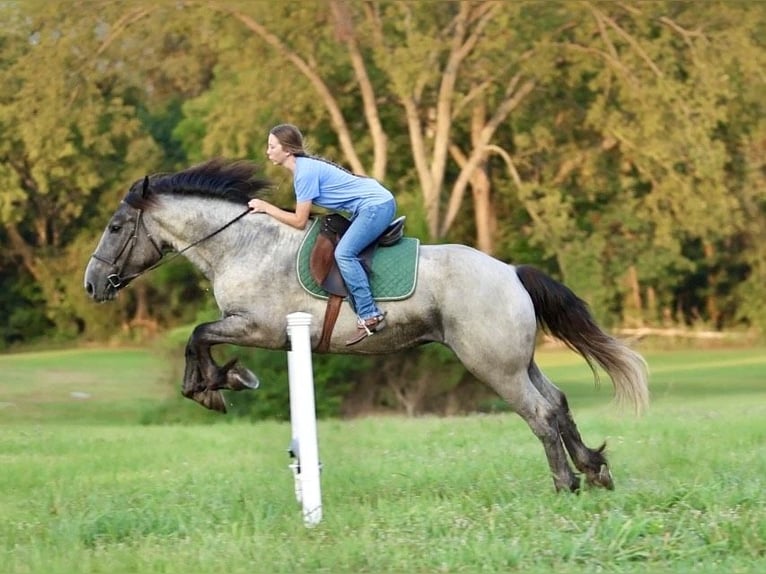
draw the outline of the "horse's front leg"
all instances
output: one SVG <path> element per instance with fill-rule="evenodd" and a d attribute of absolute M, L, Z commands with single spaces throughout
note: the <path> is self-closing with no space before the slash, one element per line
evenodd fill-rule
<path fill-rule="evenodd" d="M 227 409 L 220 389 L 236 390 L 256 389 L 259 385 L 258 377 L 235 359 L 220 367 L 212 357 L 211 350 L 212 346 L 223 343 L 242 344 L 247 335 L 249 322 L 243 316 L 229 316 L 221 320 L 196 326 L 187 343 L 185 352 L 186 362 L 182 393 L 185 397 L 190 398 L 210 409 L 225 413 Z"/>

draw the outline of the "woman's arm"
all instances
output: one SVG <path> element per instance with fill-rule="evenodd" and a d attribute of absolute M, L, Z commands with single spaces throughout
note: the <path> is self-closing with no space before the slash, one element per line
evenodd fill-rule
<path fill-rule="evenodd" d="M 286 211 L 266 201 L 259 199 L 252 199 L 247 203 L 253 213 L 265 213 L 277 220 L 293 227 L 300 229 L 304 229 L 309 217 L 312 204 L 311 201 L 300 202 L 296 203 L 295 212 Z"/>

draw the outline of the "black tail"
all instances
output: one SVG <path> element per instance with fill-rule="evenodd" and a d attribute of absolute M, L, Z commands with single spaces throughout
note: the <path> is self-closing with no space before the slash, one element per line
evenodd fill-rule
<path fill-rule="evenodd" d="M 603 331 L 592 316 L 587 304 L 570 289 L 534 267 L 525 265 L 516 267 L 516 272 L 522 284 L 529 294 L 533 304 L 536 317 L 542 328 L 584 357 L 597 377 L 594 362 L 601 366 L 613 381 L 618 402 L 630 402 L 636 411 L 640 412 L 648 405 L 649 399 L 646 362 L 640 355 L 613 337 Z"/>

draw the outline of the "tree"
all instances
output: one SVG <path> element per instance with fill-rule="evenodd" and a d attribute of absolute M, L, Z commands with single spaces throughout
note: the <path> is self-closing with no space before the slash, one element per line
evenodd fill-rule
<path fill-rule="evenodd" d="M 99 69 L 106 62 L 93 57 L 103 32 L 103 22 L 97 17 L 83 17 L 68 10 L 66 5 L 46 6 L 44 11 L 35 3 L 6 6 L 14 18 L 0 29 L 3 44 L 9 55 L 0 70 L 0 129 L 4 135 L 0 143 L 0 224 L 6 237 L 8 255 L 40 285 L 52 319 L 66 323 L 68 319 L 56 316 L 65 310 L 65 278 L 71 275 L 71 268 L 59 268 L 57 256 L 81 231 L 99 209 L 101 195 L 124 183 L 124 163 L 150 158 L 155 150 L 151 139 L 143 136 L 134 111 L 113 88 L 113 68 Z"/>
<path fill-rule="evenodd" d="M 743 134 L 722 131 L 722 127 L 731 125 L 734 97 L 730 78 L 741 74 L 747 60 L 759 67 L 764 51 L 754 43 L 754 31 L 737 23 L 748 9 L 753 22 L 763 18 L 761 10 L 738 5 L 673 3 L 621 4 L 588 2 L 566 6 L 568 20 L 551 40 L 559 75 L 539 91 L 550 95 L 536 102 L 537 121 L 531 117 L 526 126 L 519 125 L 514 139 L 515 157 L 507 156 L 509 173 L 515 179 L 522 202 L 535 224 L 531 229 L 533 240 L 555 258 L 563 277 L 603 312 L 619 317 L 631 316 L 640 322 L 645 311 L 653 322 L 673 313 L 684 274 L 695 273 L 697 268 L 714 269 L 716 244 L 725 244 L 741 233 L 745 224 L 731 177 L 732 151 Z M 707 296 L 719 290 L 712 285 L 720 275 L 705 272 Z M 717 306 L 708 297 L 708 316 Z M 690 247 L 700 242 L 699 257 Z M 691 298 L 706 297 L 701 288 Z"/>
<path fill-rule="evenodd" d="M 503 14 L 499 27 L 503 27 L 518 8 L 496 1 L 443 3 L 444 10 L 434 12 L 427 4 L 391 2 L 348 3 L 342 0 L 331 0 L 326 11 L 324 2 L 284 6 L 280 8 L 251 3 L 199 4 L 232 15 L 271 49 L 269 59 L 279 58 L 291 66 L 304 82 L 293 85 L 289 92 L 291 100 L 303 86 L 313 93 L 326 112 L 344 159 L 354 172 L 369 174 L 384 181 L 389 177 L 391 130 L 406 129 L 409 138 L 407 142 L 422 197 L 422 206 L 431 240 L 443 238 L 450 231 L 466 188 L 473 186 L 481 246 L 491 251 L 493 226 L 487 188 L 489 181 L 483 173 L 493 134 L 535 86 L 518 71 L 508 76 L 505 65 L 496 79 L 486 76 L 480 81 L 476 70 L 473 83 L 461 87 L 460 80 L 470 56 L 483 51 L 485 44 L 491 44 L 488 58 L 497 61 L 504 47 L 486 33 L 491 24 Z M 472 120 L 471 137 L 464 145 L 455 145 L 453 127 L 460 106 L 465 106 Z M 445 179 L 449 172 L 450 150 L 456 162 L 457 179 L 447 184 L 453 187 L 451 206 L 443 215 Z M 405 125 L 384 111 L 392 102 L 402 108 Z M 365 167 L 360 150 L 371 150 L 372 166 Z M 365 119 L 362 134 L 358 122 L 348 120 L 358 114 Z M 359 104 L 346 102 L 349 91 L 359 96 Z M 486 115 L 488 101 L 496 106 L 490 116 Z M 487 65 L 479 55 L 474 66 Z M 401 182 L 407 174 L 394 175 Z M 470 100 L 477 101 L 471 109 Z"/>
<path fill-rule="evenodd" d="M 104 221 L 131 181 L 150 171 L 173 169 L 214 155 L 261 158 L 267 129 L 286 120 L 304 127 L 313 151 L 385 181 L 409 217 L 409 232 L 437 240 L 470 243 L 505 260 L 537 263 L 558 276 L 590 302 L 600 319 L 629 324 L 702 321 L 716 326 L 766 324 L 762 309 L 766 291 L 763 79 L 765 12 L 756 4 L 721 2 L 507 2 L 486 0 L 433 3 L 333 0 L 272 5 L 243 1 L 188 0 L 182 3 L 71 1 L 50 4 L 34 0 L 0 5 L 0 238 L 0 279 L 8 292 L 2 305 L 44 314 L 37 327 L 53 321 L 60 332 L 70 334 L 101 324 L 99 334 L 144 318 L 162 325 L 193 319 L 182 299 L 212 307 L 201 280 L 188 266 L 166 267 L 138 282 L 118 306 L 94 310 L 83 301 L 78 270 L 84 265 Z M 267 165 L 277 201 L 292 201 L 288 175 Z"/>

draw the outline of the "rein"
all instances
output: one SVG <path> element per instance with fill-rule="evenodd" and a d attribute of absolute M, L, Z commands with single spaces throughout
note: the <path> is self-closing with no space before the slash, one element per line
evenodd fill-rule
<path fill-rule="evenodd" d="M 173 260 L 187 251 L 220 233 L 247 215 L 252 211 L 248 209 L 205 236 L 191 243 L 168 258 L 164 258 L 164 253 L 143 224 L 147 237 L 161 256 L 160 260 L 143 270 L 127 276 L 122 276 L 121 271 L 109 274 L 106 279 L 113 288 L 118 289 L 141 275 Z M 112 262 L 101 256 L 96 252 L 91 256 L 117 270 L 117 262 L 127 248 L 127 252 L 122 267 L 124 268 L 137 241 L 139 228 L 143 221 L 143 210 L 138 208 L 138 214 L 133 232 Z"/>

